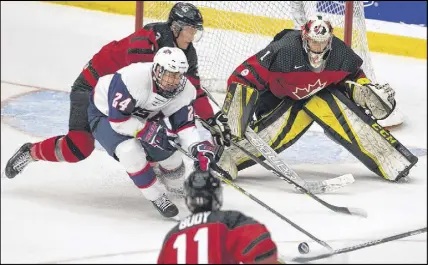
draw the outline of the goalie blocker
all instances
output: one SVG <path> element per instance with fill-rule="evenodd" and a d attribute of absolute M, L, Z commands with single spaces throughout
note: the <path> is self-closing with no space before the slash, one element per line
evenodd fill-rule
<path fill-rule="evenodd" d="M 410 169 L 417 163 L 418 159 L 387 130 L 370 117 L 340 90 L 334 87 L 326 88 L 308 99 L 297 101 L 287 98 L 281 100 L 269 93 L 261 93 L 257 90 L 237 83 L 231 83 L 222 109 L 228 117 L 230 127 L 235 140 L 249 152 L 264 160 L 263 156 L 243 137 L 246 126 L 250 126 L 264 141 L 278 153 L 283 151 L 297 141 L 307 130 L 313 122 L 318 123 L 332 140 L 344 147 L 371 171 L 387 180 L 396 181 L 403 177 L 408 175 Z M 222 168 L 228 171 L 235 179 L 238 171 L 255 164 L 249 157 L 237 148 L 233 146 L 224 151 L 219 162 Z"/>

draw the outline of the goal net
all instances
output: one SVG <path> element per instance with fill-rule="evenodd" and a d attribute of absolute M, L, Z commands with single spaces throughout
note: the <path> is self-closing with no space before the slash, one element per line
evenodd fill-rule
<path fill-rule="evenodd" d="M 349 46 L 364 60 L 363 69 L 366 74 L 372 81 L 376 83 L 376 77 L 373 69 L 368 47 L 363 1 L 234 1 L 187 1 L 198 7 L 203 15 L 204 23 L 204 34 L 201 40 L 194 44 L 198 55 L 199 74 L 202 86 L 212 92 L 225 92 L 227 80 L 235 68 L 248 58 L 262 49 L 272 40 L 275 35 L 284 29 L 299 29 L 306 19 L 316 14 L 321 14 L 330 20 L 334 29 L 334 34 Z M 136 1 L 137 7 L 135 24 L 137 29 L 149 23 L 166 21 L 170 11 L 176 1 Z M 382 126 L 390 127 L 401 124 L 405 117 L 396 109 L 387 119 L 379 122 Z"/>
<path fill-rule="evenodd" d="M 355 52 L 361 56 L 364 61 L 363 69 L 371 80 L 376 80 L 369 55 L 366 34 L 363 1 L 347 2 L 352 4 L 347 4 L 343 1 L 310 1 L 306 2 L 300 1 L 234 1 L 187 1 L 200 9 L 204 20 L 204 34 L 201 40 L 194 44 L 198 55 L 199 72 L 202 86 L 211 91 L 222 92 L 226 90 L 226 81 L 239 64 L 265 47 L 277 33 L 286 28 L 300 28 L 308 17 L 317 14 L 321 14 L 329 18 L 334 28 L 334 34 L 353 48 Z M 175 2 L 171 1 L 138 1 L 141 6 L 137 9 L 136 23 L 137 27 L 150 23 L 167 20 L 169 12 Z M 352 9 L 352 12 L 345 13 L 346 8 Z"/>

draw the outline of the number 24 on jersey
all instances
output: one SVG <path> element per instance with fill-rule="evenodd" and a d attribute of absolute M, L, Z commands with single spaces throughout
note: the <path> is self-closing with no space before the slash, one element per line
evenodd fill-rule
<path fill-rule="evenodd" d="M 117 92 L 113 100 L 112 105 L 114 108 L 118 108 L 118 105 L 121 111 L 124 111 L 127 107 L 130 102 L 131 102 L 131 98 L 127 98 L 123 100 L 121 100 L 123 95 L 122 94 L 122 93 Z"/>

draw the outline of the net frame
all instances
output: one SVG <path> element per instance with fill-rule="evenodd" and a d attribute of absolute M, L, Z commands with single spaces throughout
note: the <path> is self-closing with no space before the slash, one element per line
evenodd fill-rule
<path fill-rule="evenodd" d="M 280 2 L 299 3 L 303 4 L 318 2 L 324 2 L 332 5 L 343 6 L 343 10 L 337 12 L 343 19 L 344 23 L 342 29 L 339 28 L 339 35 L 336 26 L 334 32 L 336 36 L 343 40 L 345 44 L 353 48 L 356 53 L 360 55 L 364 61 L 362 67 L 366 75 L 373 83 L 377 83 L 375 72 L 372 64 L 368 46 L 367 35 L 364 12 L 364 1 L 282 1 Z M 197 51 L 199 46 L 195 45 L 199 59 L 199 73 L 201 77 L 201 82 L 202 86 L 213 92 L 220 92 L 224 93 L 226 90 L 226 80 L 221 79 L 217 81 L 203 73 L 204 67 L 201 67 L 201 52 Z M 150 7 L 145 7 L 145 3 L 154 3 L 150 1 L 136 1 L 135 30 L 136 31 L 142 28 L 147 19 L 144 18 L 144 14 L 150 11 Z M 389 129 L 402 124 L 405 119 L 404 115 L 396 108 L 392 114 L 385 120 L 379 121 L 381 125 Z M 168 1 L 171 5 L 165 5 L 163 12 L 169 13 L 173 1 Z M 260 3 L 261 2 L 251 1 L 238 1 L 248 5 Z M 200 3 L 203 1 L 185 1 L 194 3 L 196 2 Z M 234 70 L 240 63 L 236 63 L 233 68 Z M 254 51 L 252 54 L 247 54 L 247 58 L 255 53 Z M 159 21 L 166 21 L 166 17 Z M 220 68 L 214 65 L 214 69 Z M 354 47 L 359 45 L 358 50 Z M 219 0 L 213 2 L 221 3 Z M 214 59 L 220 61 L 219 57 Z M 269 2 L 264 0 L 262 3 Z M 155 11 L 160 13 L 160 10 Z M 204 20 L 204 27 L 206 23 Z M 281 30 L 278 29 L 276 33 Z M 209 64 L 212 62 L 206 62 Z"/>
<path fill-rule="evenodd" d="M 352 47 L 356 53 L 360 55 L 364 61 L 362 67 L 366 75 L 375 83 L 377 83 L 369 52 L 365 26 L 364 7 L 363 1 L 312 1 L 308 2 L 300 1 L 282 1 L 288 5 L 293 5 L 297 4 L 306 5 L 320 5 L 322 10 L 333 9 L 337 14 L 332 14 L 333 18 L 333 26 L 335 26 L 335 35 L 344 41 L 346 45 Z M 203 53 L 200 47 L 205 45 L 194 44 L 197 51 L 199 59 L 199 71 L 202 85 L 210 91 L 225 92 L 226 80 L 233 70 L 227 69 L 228 74 L 222 73 L 218 74 L 217 71 L 224 65 L 216 65 L 217 61 L 224 59 L 213 55 L 211 59 L 207 56 L 211 56 Z M 149 23 L 150 18 L 145 18 L 144 14 L 151 14 L 150 5 L 154 5 L 152 1 L 136 1 L 135 30 L 136 31 L 142 28 L 145 22 Z M 165 7 L 163 11 L 153 9 L 153 13 L 164 12 L 164 18 L 156 21 L 166 21 L 169 11 L 175 1 L 164 1 Z M 256 50 L 248 53 L 238 62 L 233 62 L 233 69 L 234 69 L 244 60 L 266 46 L 263 46 Z M 209 1 L 184 1 L 193 3 L 200 9 L 206 7 Z M 252 5 L 256 6 L 259 2 L 239 1 L 245 5 Z M 334 23 L 338 16 L 342 18 L 338 19 L 344 22 L 337 27 Z M 309 16 L 308 12 L 312 15 L 312 11 L 306 11 L 305 16 Z M 222 54 L 218 50 L 212 54 Z M 278 29 L 275 33 L 270 32 L 271 35 L 280 32 Z M 204 26 L 207 21 L 204 14 Z M 288 24 L 282 28 L 291 28 Z M 214 70 L 210 71 L 210 63 Z M 293 19 L 295 24 L 298 19 Z M 207 37 L 203 36 L 202 42 Z M 302 20 L 297 22 L 301 24 Z M 201 4 L 205 2 L 205 6 Z M 223 1 L 222 3 L 228 3 Z"/>

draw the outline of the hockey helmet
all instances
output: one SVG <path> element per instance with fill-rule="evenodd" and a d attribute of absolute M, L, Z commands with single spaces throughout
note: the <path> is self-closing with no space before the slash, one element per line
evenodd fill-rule
<path fill-rule="evenodd" d="M 220 180 L 214 177 L 210 171 L 196 170 L 190 174 L 184 183 L 185 201 L 188 208 L 192 213 L 195 213 L 205 211 L 216 211 L 220 209 L 222 205 L 223 201 L 222 187 Z"/>
<path fill-rule="evenodd" d="M 327 57 L 331 49 L 331 45 L 333 36 L 333 28 L 329 20 L 320 15 L 310 18 L 302 27 L 302 33 L 303 47 L 305 51 L 308 55 L 309 61 L 313 67 L 319 67 L 322 63 Z"/>
<path fill-rule="evenodd" d="M 179 34 L 185 27 L 191 27 L 196 30 L 193 41 L 196 42 L 200 40 L 202 36 L 203 32 L 203 18 L 201 13 L 197 7 L 190 3 L 178 2 L 172 8 L 169 14 L 167 23 L 171 26 L 173 30 Z"/>
<path fill-rule="evenodd" d="M 187 79 L 184 75 L 187 71 L 189 67 L 186 55 L 184 53 L 181 49 L 173 47 L 164 47 L 160 48 L 154 57 L 153 64 L 153 79 L 156 83 L 156 92 L 162 96 L 166 98 L 171 98 L 175 96 L 180 93 L 184 89 Z"/>

